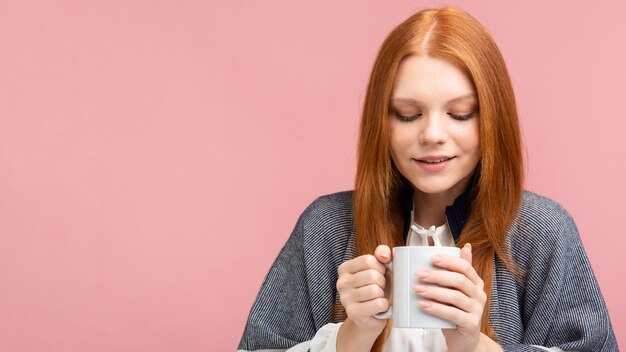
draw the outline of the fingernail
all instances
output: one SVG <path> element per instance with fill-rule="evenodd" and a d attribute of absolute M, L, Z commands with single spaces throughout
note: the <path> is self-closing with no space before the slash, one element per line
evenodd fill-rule
<path fill-rule="evenodd" d="M 386 254 L 381 254 L 381 256 L 380 254 L 381 258 L 385 259 L 389 259 L 389 256 Z"/>
<path fill-rule="evenodd" d="M 425 286 L 420 285 L 416 285 L 415 287 L 414 285 L 414 290 L 418 293 L 423 293 L 427 291 L 427 287 Z"/>
<path fill-rule="evenodd" d="M 444 258 L 439 255 L 434 255 L 432 258 L 433 263 L 438 264 L 442 263 Z"/>
<path fill-rule="evenodd" d="M 416 273 L 416 274 L 420 279 L 424 279 L 428 277 L 430 275 L 430 271 L 428 270 L 422 270 Z"/>
<path fill-rule="evenodd" d="M 419 301 L 419 305 L 423 308 L 429 308 L 433 305 L 430 302 L 426 301 Z"/>

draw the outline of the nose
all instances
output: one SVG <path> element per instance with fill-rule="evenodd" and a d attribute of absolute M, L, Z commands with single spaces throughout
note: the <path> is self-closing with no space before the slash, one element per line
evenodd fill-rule
<path fill-rule="evenodd" d="M 422 120 L 422 124 L 419 136 L 419 140 L 420 144 L 435 144 L 442 143 L 446 141 L 448 137 L 445 127 L 445 122 L 443 118 L 437 114 L 429 114 Z"/>

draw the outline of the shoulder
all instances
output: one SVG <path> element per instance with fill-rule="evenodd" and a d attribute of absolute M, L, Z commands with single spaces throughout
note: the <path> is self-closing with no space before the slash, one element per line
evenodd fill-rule
<path fill-rule="evenodd" d="M 321 196 L 312 202 L 301 215 L 300 223 L 303 239 L 304 257 L 307 264 L 316 274 L 311 276 L 318 277 L 319 281 L 323 277 L 331 278 L 329 281 L 336 282 L 337 268 L 346 258 L 355 256 L 355 236 L 353 210 L 353 191 L 344 191 Z M 326 275 L 318 275 L 324 271 Z"/>
<path fill-rule="evenodd" d="M 304 211 L 301 216 L 299 221 L 305 237 L 305 241 L 315 242 L 319 244 L 342 243 L 342 248 L 354 233 L 353 198 L 353 191 L 343 191 L 330 194 L 323 195 L 314 200 Z"/>
<path fill-rule="evenodd" d="M 514 255 L 518 254 L 524 257 L 532 255 L 546 255 L 550 253 L 566 251 L 573 246 L 577 246 L 581 242 L 576 225 L 570 213 L 559 203 L 544 196 L 528 191 L 524 191 L 521 205 L 516 219 L 510 227 L 508 236 L 509 244 Z"/>
<path fill-rule="evenodd" d="M 518 217 L 516 222 L 521 223 L 527 228 L 536 229 L 542 229 L 543 231 L 558 230 L 575 230 L 575 223 L 570 214 L 562 205 L 555 201 L 544 196 L 528 191 L 524 191 L 522 202 L 520 206 Z"/>
<path fill-rule="evenodd" d="M 301 216 L 305 224 L 317 223 L 321 221 L 331 223 L 339 221 L 340 222 L 352 219 L 353 209 L 353 191 L 350 190 L 323 195 L 314 200 L 305 210 Z"/>
<path fill-rule="evenodd" d="M 524 221 L 526 223 L 538 226 L 546 226 L 550 227 L 555 225 L 559 226 L 567 224 L 573 224 L 574 222 L 568 211 L 559 203 L 549 198 L 529 191 L 524 191 L 522 201 L 519 212 L 518 220 Z"/>

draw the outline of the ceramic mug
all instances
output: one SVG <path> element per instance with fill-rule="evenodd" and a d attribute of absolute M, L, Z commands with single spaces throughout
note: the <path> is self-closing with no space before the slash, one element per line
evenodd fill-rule
<path fill-rule="evenodd" d="M 435 269 L 431 259 L 435 254 L 445 254 L 460 257 L 460 249 L 456 247 L 430 246 L 404 246 L 393 248 L 393 263 L 387 264 L 387 269 L 392 271 L 393 291 L 393 303 L 387 312 L 374 315 L 377 319 L 393 318 L 393 327 L 402 328 L 434 328 L 447 329 L 456 328 L 456 325 L 448 321 L 423 311 L 417 303 L 424 299 L 416 294 L 412 287 L 417 284 L 429 285 L 433 284 L 422 283 L 414 273 L 424 269 Z M 440 270 L 446 269 L 436 268 Z"/>

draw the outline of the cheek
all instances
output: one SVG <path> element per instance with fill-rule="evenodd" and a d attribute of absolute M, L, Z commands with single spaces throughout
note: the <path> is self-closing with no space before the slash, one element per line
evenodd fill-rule
<path fill-rule="evenodd" d="M 404 128 L 394 123 L 390 123 L 389 129 L 390 133 L 389 138 L 392 148 L 396 153 L 401 152 L 405 150 L 411 146 L 413 142 L 413 133 L 408 128 Z"/>
<path fill-rule="evenodd" d="M 476 136 L 477 137 L 468 138 L 465 142 L 463 149 L 467 151 L 466 152 L 474 154 L 480 154 L 480 141 L 478 137 Z"/>
<path fill-rule="evenodd" d="M 470 125 L 463 126 L 456 130 L 455 134 L 457 143 L 460 149 L 469 154 L 480 154 L 480 148 L 479 127 L 477 122 Z"/>
<path fill-rule="evenodd" d="M 468 143 L 470 147 L 478 156 L 479 157 L 481 153 L 480 140 L 479 126 L 476 124 L 475 128 L 473 129 L 469 139 Z"/>
<path fill-rule="evenodd" d="M 389 123 L 389 145 L 391 157 L 394 163 L 399 170 L 404 170 L 404 164 L 407 158 L 408 152 L 411 148 L 410 147 L 411 143 L 408 137 L 406 129 L 393 123 Z"/>
<path fill-rule="evenodd" d="M 480 146 L 480 142 L 478 138 L 476 138 L 474 143 L 470 146 L 468 153 L 471 157 L 471 163 L 474 165 L 471 167 L 475 167 L 479 162 L 482 157 L 481 147 Z"/>

